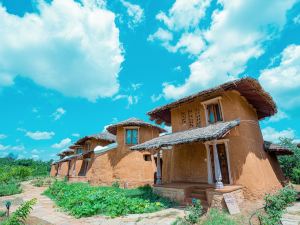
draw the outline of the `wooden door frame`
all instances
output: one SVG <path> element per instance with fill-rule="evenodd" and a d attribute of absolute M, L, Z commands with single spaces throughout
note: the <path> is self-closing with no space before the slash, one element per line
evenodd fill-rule
<path fill-rule="evenodd" d="M 204 143 L 206 148 L 207 154 L 207 164 L 208 178 L 208 182 L 209 184 L 213 184 L 214 183 L 213 179 L 213 175 L 214 171 L 212 171 L 211 158 L 210 150 L 209 146 L 214 144 L 224 144 L 225 146 L 226 156 L 227 162 L 227 166 L 229 177 L 229 184 L 233 184 L 232 179 L 230 165 L 229 147 L 228 146 L 229 139 L 219 139 L 221 140 L 209 141 L 208 141 Z"/>

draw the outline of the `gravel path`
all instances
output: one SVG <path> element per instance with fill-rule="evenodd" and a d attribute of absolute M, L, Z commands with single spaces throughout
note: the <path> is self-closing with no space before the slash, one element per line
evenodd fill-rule
<path fill-rule="evenodd" d="M 13 204 L 12 211 L 14 211 L 21 202 L 24 201 L 29 200 L 33 198 L 37 198 L 37 203 L 34 207 L 29 220 L 31 225 L 99 225 L 157 225 L 169 225 L 179 216 L 183 216 L 185 212 L 181 209 L 168 209 L 160 211 L 155 213 L 130 215 L 113 219 L 107 217 L 101 216 L 93 216 L 93 217 L 77 219 L 61 211 L 55 205 L 49 198 L 41 194 L 47 188 L 43 187 L 36 187 L 32 186 L 29 182 L 23 182 L 23 193 L 17 195 L 4 197 L 0 197 L 0 209 L 4 210 L 3 209 L 3 202 L 6 200 L 12 200 Z"/>
<path fill-rule="evenodd" d="M 299 225 L 300 223 L 300 202 L 296 202 L 293 206 L 291 206 L 286 209 L 286 212 L 283 216 L 281 221 L 283 225 Z"/>

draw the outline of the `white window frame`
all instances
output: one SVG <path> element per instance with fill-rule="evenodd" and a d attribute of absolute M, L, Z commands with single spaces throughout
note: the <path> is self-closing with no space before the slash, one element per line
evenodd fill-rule
<path fill-rule="evenodd" d="M 222 121 L 225 121 L 223 108 L 222 103 L 222 97 L 220 96 L 212 99 L 210 99 L 206 101 L 202 101 L 201 104 L 203 105 L 205 113 L 205 116 L 206 126 L 210 125 L 208 115 L 209 117 L 207 110 L 207 106 L 211 104 L 219 104 L 220 108 L 221 118 L 222 116 Z"/>
<path fill-rule="evenodd" d="M 213 175 L 214 171 L 212 171 L 211 159 L 210 150 L 209 146 L 213 145 L 214 143 L 217 144 L 224 144 L 225 146 L 226 155 L 227 161 L 227 165 L 229 176 L 229 183 L 232 184 L 233 184 L 231 173 L 230 157 L 229 153 L 229 149 L 228 142 L 229 144 L 229 139 L 219 139 L 221 140 L 207 141 L 204 143 L 206 148 L 207 154 L 207 164 L 208 178 L 208 182 L 209 184 L 213 184 Z"/>
<path fill-rule="evenodd" d="M 133 145 L 131 144 L 127 144 L 126 141 L 126 130 L 132 130 L 137 129 L 138 135 L 137 140 L 137 144 L 141 143 L 140 142 L 140 127 L 136 126 L 127 126 L 123 128 L 124 130 L 124 144 L 127 145 Z"/>

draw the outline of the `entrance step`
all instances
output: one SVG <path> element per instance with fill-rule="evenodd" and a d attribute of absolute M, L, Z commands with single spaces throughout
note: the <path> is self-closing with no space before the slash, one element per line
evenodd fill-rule
<path fill-rule="evenodd" d="M 208 209 L 208 204 L 206 194 L 206 188 L 209 188 L 205 186 L 197 186 L 190 188 L 186 193 L 185 204 L 192 204 L 193 199 L 199 199 L 201 202 L 203 209 L 206 210 Z"/>

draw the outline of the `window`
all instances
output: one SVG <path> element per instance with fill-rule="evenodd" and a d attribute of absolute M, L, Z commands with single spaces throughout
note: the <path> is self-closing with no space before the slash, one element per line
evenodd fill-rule
<path fill-rule="evenodd" d="M 83 153 L 83 149 L 82 148 L 78 148 L 77 150 L 76 148 L 76 154 L 80 154 Z"/>
<path fill-rule="evenodd" d="M 198 108 L 200 107 L 196 108 L 195 114 L 196 122 L 196 127 L 201 127 L 201 119 L 200 112 L 200 108 Z"/>
<path fill-rule="evenodd" d="M 195 127 L 194 126 L 193 111 L 191 110 L 188 111 L 188 116 L 189 128 Z"/>
<path fill-rule="evenodd" d="M 147 154 L 143 155 L 145 161 L 152 161 L 151 156 L 150 154 Z"/>
<path fill-rule="evenodd" d="M 209 104 L 211 105 L 207 105 L 207 109 L 208 123 L 211 124 L 221 121 L 223 121 L 221 113 L 220 105 L 218 104 Z"/>
<path fill-rule="evenodd" d="M 138 129 L 126 129 L 126 138 L 125 143 L 129 145 L 133 145 L 138 144 Z"/>

